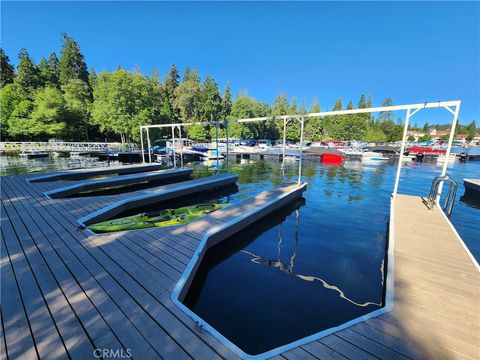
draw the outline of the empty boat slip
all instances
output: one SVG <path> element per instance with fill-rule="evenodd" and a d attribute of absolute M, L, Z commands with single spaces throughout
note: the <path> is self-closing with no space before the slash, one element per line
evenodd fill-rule
<path fill-rule="evenodd" d="M 88 225 L 108 220 L 125 211 L 149 205 L 155 203 L 174 199 L 202 192 L 208 191 L 235 184 L 238 178 L 237 175 L 226 174 L 224 175 L 216 175 L 198 179 L 172 184 L 162 186 L 157 188 L 153 191 L 143 194 L 126 198 L 98 210 L 78 220 L 81 225 Z"/>
<path fill-rule="evenodd" d="M 61 172 L 51 173 L 26 179 L 30 182 L 41 182 L 63 180 L 79 180 L 86 179 L 97 176 L 130 174 L 153 171 L 164 169 L 164 165 L 160 164 L 147 164 L 149 165 L 129 166 L 116 166 L 86 169 L 72 170 Z"/>
<path fill-rule="evenodd" d="M 110 178 L 98 180 L 92 180 L 52 190 L 45 192 L 46 195 L 52 198 L 57 198 L 70 196 L 82 193 L 84 192 L 105 189 L 113 187 L 140 184 L 148 182 L 171 181 L 177 180 L 182 181 L 190 177 L 192 173 L 192 169 L 178 169 L 174 170 L 165 170 L 117 176 Z"/>

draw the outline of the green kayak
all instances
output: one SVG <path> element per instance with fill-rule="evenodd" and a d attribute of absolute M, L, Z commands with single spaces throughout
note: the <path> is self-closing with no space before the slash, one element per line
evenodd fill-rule
<path fill-rule="evenodd" d="M 224 207 L 228 204 L 200 204 L 198 205 L 183 207 L 176 209 L 169 209 L 158 212 L 145 213 L 106 221 L 98 223 L 88 226 L 88 228 L 96 233 L 102 233 L 156 227 L 164 227 L 183 224 L 189 222 L 214 211 Z"/>

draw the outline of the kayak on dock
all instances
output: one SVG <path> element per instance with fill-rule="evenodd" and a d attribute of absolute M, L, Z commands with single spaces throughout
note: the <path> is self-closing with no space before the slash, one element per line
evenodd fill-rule
<path fill-rule="evenodd" d="M 141 229 L 153 227 L 164 227 L 183 224 L 189 222 L 207 214 L 227 206 L 227 204 L 200 204 L 191 206 L 181 207 L 177 209 L 168 209 L 156 212 L 152 212 L 139 214 L 106 221 L 91 225 L 88 228 L 96 233 L 101 233 L 130 230 Z"/>

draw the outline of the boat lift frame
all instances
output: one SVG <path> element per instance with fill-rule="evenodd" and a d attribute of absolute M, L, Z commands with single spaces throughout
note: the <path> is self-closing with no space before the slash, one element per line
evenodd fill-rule
<path fill-rule="evenodd" d="M 143 132 L 146 131 L 149 154 L 149 162 L 152 162 L 151 158 L 149 129 L 154 128 L 172 128 L 172 146 L 174 146 L 175 138 L 175 128 L 178 128 L 179 134 L 181 139 L 181 126 L 204 125 L 215 125 L 216 129 L 216 147 L 218 155 L 218 126 L 222 122 L 226 130 L 227 152 L 227 173 L 228 167 L 229 150 L 228 143 L 228 124 L 232 122 L 244 123 L 255 122 L 259 122 L 271 120 L 283 120 L 282 170 L 284 176 L 285 146 L 286 148 L 286 126 L 290 120 L 298 120 L 301 125 L 299 170 L 298 177 L 298 185 L 301 185 L 302 157 L 304 139 L 304 129 L 305 121 L 311 118 L 354 114 L 373 113 L 391 111 L 399 111 L 406 110 L 406 114 L 400 151 L 392 197 L 395 198 L 398 188 L 406 142 L 410 118 L 421 110 L 429 108 L 444 108 L 451 113 L 453 117 L 445 156 L 447 160 L 450 154 L 456 126 L 457 126 L 461 102 L 460 100 L 455 100 L 451 101 L 445 101 L 429 102 L 413 104 L 387 106 L 367 108 L 300 114 L 282 115 L 275 116 L 227 120 L 222 120 L 168 124 L 144 125 L 140 127 L 140 137 L 142 154 L 144 155 Z M 448 160 L 444 162 L 440 176 L 445 176 L 448 165 Z M 442 192 L 443 182 L 438 187 L 436 202 L 438 203 Z M 182 167 L 183 165 L 182 150 L 180 156 Z M 176 167 L 176 160 L 174 155 L 174 167 Z M 217 155 L 217 173 L 219 160 Z M 145 157 L 143 156 L 143 162 L 145 162 Z"/>

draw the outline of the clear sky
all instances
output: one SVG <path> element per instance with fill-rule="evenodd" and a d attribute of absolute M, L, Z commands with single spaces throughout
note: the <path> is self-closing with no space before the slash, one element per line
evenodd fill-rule
<path fill-rule="evenodd" d="M 230 81 L 234 94 L 246 89 L 251 96 L 270 103 L 278 93 L 285 93 L 310 103 L 316 94 L 323 109 L 332 108 L 335 99 L 342 97 L 345 105 L 352 98 L 356 104 L 361 93 L 372 95 L 376 106 L 386 97 L 392 97 L 395 104 L 443 100 L 462 100 L 460 119 L 462 123 L 480 119 L 480 53 L 480 2 L 458 2 L 305 2 L 301 3 L 279 2 L 176 2 L 1 2 L 1 38 L 2 46 L 15 65 L 19 49 L 25 47 L 36 61 L 54 51 L 59 51 L 62 32 L 66 32 L 79 42 L 88 66 L 99 72 L 114 69 L 118 65 L 128 69 L 139 67 L 145 74 L 155 67 L 163 76 L 173 62 L 182 70 L 187 66 L 198 69 L 202 77 L 208 74 L 214 76 L 222 89 L 225 81 Z M 444 109 L 418 114 L 417 121 L 442 122 L 452 119 Z"/>

